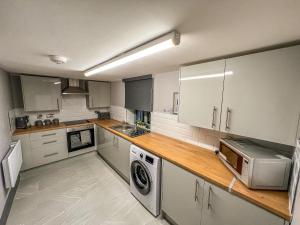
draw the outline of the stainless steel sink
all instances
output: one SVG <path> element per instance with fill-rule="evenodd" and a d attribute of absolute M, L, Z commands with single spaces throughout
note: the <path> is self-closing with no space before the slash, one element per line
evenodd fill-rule
<path fill-rule="evenodd" d="M 125 124 L 123 124 L 121 125 L 112 126 L 111 129 L 112 129 L 119 132 L 124 134 L 130 137 L 134 137 L 139 136 L 150 132 L 141 128 L 139 128 L 133 125 Z"/>
<path fill-rule="evenodd" d="M 112 126 L 111 128 L 118 131 L 125 131 L 135 129 L 135 126 L 126 124 L 122 125 L 120 125 Z"/>

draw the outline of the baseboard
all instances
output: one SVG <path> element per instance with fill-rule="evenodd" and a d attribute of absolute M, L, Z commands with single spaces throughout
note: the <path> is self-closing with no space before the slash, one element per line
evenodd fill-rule
<path fill-rule="evenodd" d="M 20 181 L 20 176 L 19 176 L 16 183 L 15 187 L 10 190 L 12 191 L 10 191 L 5 204 L 3 212 L 0 219 L 0 225 L 5 225 L 9 215 L 14 198 Z"/>

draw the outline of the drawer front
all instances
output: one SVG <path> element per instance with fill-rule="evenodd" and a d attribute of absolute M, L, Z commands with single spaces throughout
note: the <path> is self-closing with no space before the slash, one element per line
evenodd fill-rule
<path fill-rule="evenodd" d="M 41 148 L 33 148 L 32 150 L 32 154 L 33 162 L 34 166 L 37 166 L 49 163 L 56 161 L 61 160 L 68 157 L 68 152 L 67 147 L 65 144 L 59 143 L 57 144 L 50 144 Z"/>
<path fill-rule="evenodd" d="M 33 141 L 35 140 L 46 139 L 44 140 L 49 139 L 58 138 L 64 136 L 65 138 L 66 134 L 66 129 L 56 129 L 58 130 L 53 130 L 41 132 L 34 133 L 30 134 L 30 140 Z"/>
<path fill-rule="evenodd" d="M 62 135 L 63 136 L 56 136 L 58 137 L 50 136 L 47 138 L 42 138 L 37 140 L 33 140 L 31 141 L 31 145 L 32 149 L 41 148 L 42 148 L 55 145 L 60 144 L 67 146 L 67 141 L 66 136 Z"/>

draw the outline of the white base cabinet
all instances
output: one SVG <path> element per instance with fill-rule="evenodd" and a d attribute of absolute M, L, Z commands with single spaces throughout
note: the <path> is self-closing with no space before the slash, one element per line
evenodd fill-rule
<path fill-rule="evenodd" d="M 21 170 L 25 170 L 46 164 L 64 159 L 68 157 L 68 153 L 66 135 L 66 129 L 59 129 L 55 130 L 33 133 L 29 134 L 19 135 L 13 136 L 13 140 L 21 140 L 23 162 Z"/>
<path fill-rule="evenodd" d="M 285 225 L 285 220 L 269 212 L 218 187 L 209 183 L 187 171 L 163 159 L 162 182 L 162 209 L 165 214 L 178 225 Z"/>
<path fill-rule="evenodd" d="M 162 210 L 174 221 L 178 224 L 187 225 L 200 225 L 203 194 L 204 180 L 184 170 L 165 160 L 163 160 L 162 177 Z"/>
<path fill-rule="evenodd" d="M 131 143 L 124 139 L 104 129 L 99 126 L 97 126 L 97 130 L 98 150 L 99 154 L 110 164 L 119 172 L 125 177 L 128 182 L 130 178 L 130 147 Z"/>
<path fill-rule="evenodd" d="M 204 193 L 202 215 L 202 220 L 201 225 L 262 225 L 284 225 L 284 219 L 277 216 L 234 195 L 218 187 L 207 182 L 205 182 L 204 189 Z"/>

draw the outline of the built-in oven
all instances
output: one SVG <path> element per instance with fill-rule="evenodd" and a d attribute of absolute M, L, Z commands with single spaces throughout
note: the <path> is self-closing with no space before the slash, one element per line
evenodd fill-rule
<path fill-rule="evenodd" d="M 86 125 L 82 125 L 70 128 L 67 128 L 67 136 L 68 150 L 69 154 L 70 154 L 81 151 L 87 152 L 89 151 L 96 150 L 95 137 L 95 131 L 94 126 L 93 124 L 90 124 Z"/>

